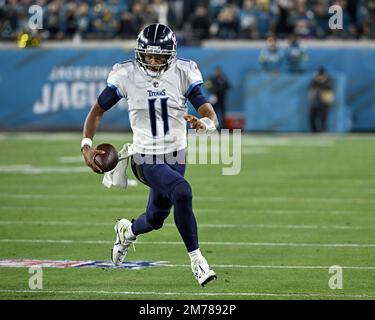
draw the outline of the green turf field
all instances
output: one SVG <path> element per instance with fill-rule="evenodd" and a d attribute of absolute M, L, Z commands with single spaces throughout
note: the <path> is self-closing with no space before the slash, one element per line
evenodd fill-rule
<path fill-rule="evenodd" d="M 101 268 L 43 268 L 43 289 L 29 289 L 29 280 L 32 275 L 28 268 L 0 267 L 0 299 L 375 299 L 375 136 L 368 135 L 326 136 L 295 135 L 267 136 L 243 135 L 242 140 L 242 165 L 240 174 L 235 176 L 222 176 L 222 165 L 189 165 L 186 176 L 193 188 L 193 202 L 198 223 L 200 244 L 203 253 L 218 275 L 218 279 L 202 289 L 193 277 L 186 252 L 170 215 L 162 229 L 139 237 L 135 253 L 131 248 L 127 258 L 131 261 L 166 261 L 165 265 L 136 270 Z M 41 260 L 109 260 L 111 246 L 114 239 L 113 225 L 118 217 L 132 218 L 143 212 L 147 200 L 148 188 L 142 185 L 124 190 L 104 188 L 101 182 L 102 176 L 90 172 L 81 159 L 79 150 L 80 134 L 11 134 L 1 133 L 0 139 L 0 260 L 36 259 Z M 98 132 L 95 143 L 108 142 L 119 148 L 130 139 L 130 135 L 106 134 Z M 342 266 L 342 289 L 329 289 L 329 278 L 338 274 L 329 274 L 329 267 L 335 265 Z"/>

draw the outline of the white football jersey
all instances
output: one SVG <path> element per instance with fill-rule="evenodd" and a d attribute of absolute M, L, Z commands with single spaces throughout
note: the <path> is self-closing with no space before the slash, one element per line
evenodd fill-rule
<path fill-rule="evenodd" d="M 135 151 L 139 153 L 150 154 L 162 154 L 180 150 L 187 147 L 186 128 L 186 122 L 183 116 L 187 113 L 187 97 L 190 92 L 195 86 L 203 83 L 202 75 L 194 61 L 177 58 L 165 72 L 160 76 L 156 78 L 147 75 L 136 62 L 131 60 L 120 63 L 114 65 L 112 70 L 109 75 L 107 80 L 108 86 L 115 87 L 118 94 L 126 99 L 129 109 L 129 115 L 131 128 L 133 132 L 133 143 Z"/>

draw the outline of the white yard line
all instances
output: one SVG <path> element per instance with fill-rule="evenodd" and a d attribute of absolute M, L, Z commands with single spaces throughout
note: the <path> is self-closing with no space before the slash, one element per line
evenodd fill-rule
<path fill-rule="evenodd" d="M 294 214 L 302 215 L 306 214 L 310 214 L 315 215 L 320 214 L 327 215 L 325 214 L 336 215 L 355 215 L 357 216 L 362 214 L 361 212 L 357 212 L 340 210 L 327 210 L 319 212 L 315 210 L 297 209 L 287 209 L 283 210 L 279 209 L 252 209 L 236 208 L 232 209 L 224 208 L 196 208 L 193 212 L 235 212 L 248 213 L 249 215 L 258 214 L 273 214 L 277 215 Z M 57 211 L 78 211 L 78 212 L 83 210 L 98 211 L 102 212 L 104 208 L 96 207 L 63 207 L 41 206 L 39 205 L 26 208 L 31 211 L 50 211 L 54 213 Z M 109 212 L 113 211 L 117 212 L 118 211 L 125 213 L 131 210 L 138 212 L 139 211 L 144 211 L 145 207 L 108 207 L 104 209 Z M 25 206 L 17 206 L 13 205 L 11 206 L 7 206 L 1 205 L 0 210 L 14 210 L 25 209 Z"/>
<path fill-rule="evenodd" d="M 301 139 L 279 138 L 274 139 L 243 139 L 241 143 L 243 147 L 263 146 L 270 147 L 331 147 L 335 146 L 335 140 L 325 140 L 305 139 Z"/>
<path fill-rule="evenodd" d="M 276 265 L 220 265 L 210 264 L 212 267 L 217 268 L 235 268 L 254 269 L 252 268 L 259 269 L 313 269 L 323 269 L 325 270 L 330 268 L 332 266 L 286 266 L 280 265 L 282 266 Z M 366 270 L 375 270 L 375 266 L 339 266 L 343 269 Z M 190 267 L 190 265 L 178 264 L 171 264 L 165 263 L 167 264 L 163 264 L 163 266 L 180 268 L 186 268 Z"/>
<path fill-rule="evenodd" d="M 119 295 L 138 295 L 167 296 L 175 296 L 173 295 L 182 296 L 222 296 L 227 297 L 246 296 L 283 297 L 316 297 L 349 298 L 375 298 L 375 295 L 359 294 L 337 294 L 315 293 L 273 293 L 251 292 L 200 292 L 201 293 L 193 292 L 166 292 L 144 291 L 115 291 L 93 290 L 0 290 L 0 293 L 10 293 L 8 294 L 17 293 L 46 294 L 69 294 L 73 295 L 78 294 Z"/>
<path fill-rule="evenodd" d="M 93 194 L 82 194 L 78 195 L 72 194 L 29 194 L 25 193 L 23 194 L 1 193 L 0 198 L 23 199 L 29 200 L 62 199 L 87 199 L 92 200 L 102 196 L 104 200 L 105 199 L 114 199 L 123 200 L 125 199 L 129 201 L 133 199 L 138 200 L 142 199 L 146 201 L 149 195 L 135 195 L 129 194 L 113 195 L 105 194 L 105 192 L 110 190 L 105 190 L 103 185 L 103 195 Z"/>
<path fill-rule="evenodd" d="M 279 243 L 257 242 L 224 242 L 204 241 L 200 241 L 200 244 L 205 245 L 232 246 L 256 246 L 263 247 L 261 246 L 278 247 L 302 247 L 325 248 L 375 248 L 375 244 L 369 243 L 365 244 L 343 243 Z M 0 243 L 46 243 L 69 244 L 113 244 L 113 241 L 103 240 L 79 240 L 57 239 L 0 239 Z M 183 245 L 183 242 L 179 241 L 137 241 L 137 244 L 154 245 Z"/>
<path fill-rule="evenodd" d="M 251 155 L 264 154 L 272 152 L 270 148 L 253 147 L 251 148 L 242 149 L 241 154 L 246 155 Z"/>
<path fill-rule="evenodd" d="M 371 203 L 375 202 L 375 199 L 350 198 L 346 197 L 340 198 L 308 197 L 302 196 L 300 197 L 287 197 L 289 196 L 281 197 L 261 197 L 257 196 L 251 197 L 240 197 L 236 199 L 236 202 L 244 202 L 242 201 L 251 202 L 287 202 L 291 201 L 302 202 L 308 202 L 341 203 Z M 89 194 L 81 194 L 77 195 L 71 194 L 31 194 L 25 193 L 21 194 L 7 193 L 1 193 L 0 198 L 30 199 L 34 200 L 35 199 L 90 199 L 97 197 L 97 195 Z M 113 195 L 103 194 L 104 199 L 123 199 L 126 197 L 127 200 L 136 199 L 147 199 L 147 195 L 139 195 L 129 194 Z M 224 197 L 198 196 L 194 197 L 194 201 L 205 201 L 228 202 L 228 199 Z"/>
<path fill-rule="evenodd" d="M 86 173 L 90 172 L 90 168 L 83 166 L 78 166 L 74 167 L 70 166 L 62 167 L 64 166 L 37 166 L 26 164 L 22 164 L 20 165 L 4 165 L 0 166 L 0 173 L 5 173 L 28 174 L 34 174 L 57 173 L 69 174 L 78 173 Z"/>
<path fill-rule="evenodd" d="M 0 133 L 0 140 L 6 140 L 10 141 L 14 140 L 37 141 L 76 141 L 78 146 L 83 134 L 76 133 L 72 133 L 50 132 L 46 134 L 42 132 L 30 132 L 8 133 Z M 124 132 L 126 133 L 115 134 L 117 133 L 98 133 L 95 137 L 97 141 L 100 140 L 111 140 L 127 142 L 131 142 L 132 138 L 132 134 Z"/>
<path fill-rule="evenodd" d="M 71 211 L 79 213 L 83 210 L 103 212 L 104 209 L 106 212 L 115 212 L 119 211 L 120 212 L 125 213 L 130 210 L 137 212 L 144 211 L 146 207 L 109 207 L 111 208 L 105 207 L 106 208 L 100 207 L 91 207 L 87 206 L 81 207 L 65 207 L 39 206 L 41 205 L 35 206 L 31 206 L 27 208 L 23 205 L 19 206 L 14 205 L 10 206 L 6 206 L 0 205 L 0 213 L 2 209 L 3 211 L 18 210 L 22 209 L 24 211 L 25 209 L 32 211 L 48 211 L 52 215 L 58 211 Z M 35 214 L 35 212 L 32 213 Z M 206 209 L 201 209 L 204 210 Z"/>
<path fill-rule="evenodd" d="M 297 225 L 286 225 L 264 224 L 210 224 L 200 223 L 199 226 L 201 228 L 226 228 L 255 229 L 259 228 L 274 229 L 327 229 L 350 230 L 365 230 L 370 228 L 368 227 L 363 227 L 336 225 L 303 225 L 305 224 Z M 31 221 L 13 220 L 0 220 L 0 225 L 45 225 L 49 226 L 56 225 L 91 226 L 109 226 L 113 225 L 113 222 L 85 222 L 63 221 L 41 221 L 35 220 Z M 163 227 L 175 227 L 175 224 L 171 223 L 166 223 Z"/>
<path fill-rule="evenodd" d="M 58 157 L 58 162 L 61 163 L 77 163 L 82 164 L 83 160 L 82 154 L 78 156 L 64 156 Z"/>

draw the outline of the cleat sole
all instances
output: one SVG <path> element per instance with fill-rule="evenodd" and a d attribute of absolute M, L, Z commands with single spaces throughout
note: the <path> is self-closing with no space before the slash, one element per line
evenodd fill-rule
<path fill-rule="evenodd" d="M 217 278 L 217 276 L 215 275 L 213 275 L 209 277 L 200 285 L 203 287 L 208 283 L 213 280 L 216 280 Z"/>

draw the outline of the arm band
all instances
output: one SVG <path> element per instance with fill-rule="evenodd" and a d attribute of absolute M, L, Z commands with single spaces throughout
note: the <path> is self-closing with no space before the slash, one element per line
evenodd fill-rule
<path fill-rule="evenodd" d="M 204 95 L 203 95 L 201 87 L 202 87 L 201 83 L 200 85 L 197 85 L 192 89 L 187 98 L 192 104 L 195 109 L 198 110 L 199 107 L 205 103 L 209 102 L 208 101 Z"/>
<path fill-rule="evenodd" d="M 112 107 L 120 100 L 120 98 L 117 93 L 115 88 L 114 88 L 107 86 L 101 93 L 98 98 L 98 104 L 106 111 L 110 109 Z"/>

